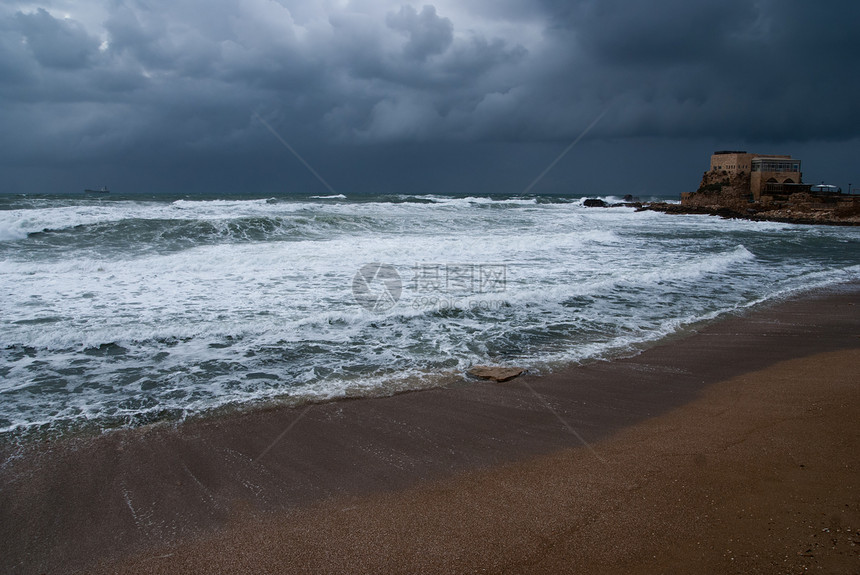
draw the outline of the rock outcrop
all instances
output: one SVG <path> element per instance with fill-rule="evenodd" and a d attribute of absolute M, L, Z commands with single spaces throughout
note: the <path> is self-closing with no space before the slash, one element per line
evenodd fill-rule
<path fill-rule="evenodd" d="M 598 198 L 590 198 L 583 201 L 584 207 L 635 207 L 639 211 L 656 211 L 672 214 L 691 214 L 712 215 L 729 218 L 802 224 L 860 226 L 860 196 L 831 193 L 801 192 L 779 195 L 763 195 L 760 201 L 753 201 L 751 190 L 751 178 L 749 172 L 730 173 L 726 171 L 713 170 L 704 173 L 699 187 L 695 192 L 683 193 L 680 204 L 661 202 L 626 202 L 610 204 Z"/>
<path fill-rule="evenodd" d="M 474 366 L 468 370 L 469 375 L 482 379 L 486 379 L 498 382 L 505 382 L 513 379 L 524 373 L 524 369 L 516 367 Z"/>
<path fill-rule="evenodd" d="M 802 192 L 780 195 L 763 195 L 759 201 L 753 201 L 750 185 L 750 174 L 743 171 L 735 174 L 724 171 L 712 170 L 703 174 L 703 178 L 697 191 L 682 194 L 680 205 L 655 202 L 644 205 L 639 209 L 678 214 L 705 214 L 731 218 L 805 224 L 850 225 L 860 225 L 860 196 L 829 193 Z"/>
<path fill-rule="evenodd" d="M 609 207 L 609 204 L 604 201 L 600 199 L 594 198 L 588 198 L 583 201 L 583 207 Z"/>
<path fill-rule="evenodd" d="M 636 211 L 656 211 L 671 214 L 690 214 L 709 215 L 732 219 L 745 219 L 755 221 L 772 221 L 784 223 L 820 225 L 860 226 L 860 195 L 851 201 L 847 201 L 833 209 L 813 209 L 803 205 L 797 205 L 777 208 L 758 205 L 748 204 L 746 210 L 740 211 L 727 207 L 690 205 L 659 202 L 653 202 L 645 204 Z"/>
<path fill-rule="evenodd" d="M 682 194 L 682 204 L 686 206 L 704 207 L 714 209 L 726 208 L 741 213 L 747 209 L 752 198 L 750 190 L 750 173 L 742 172 L 733 175 L 726 172 L 709 171 L 704 173 L 699 187 L 696 192 Z"/>

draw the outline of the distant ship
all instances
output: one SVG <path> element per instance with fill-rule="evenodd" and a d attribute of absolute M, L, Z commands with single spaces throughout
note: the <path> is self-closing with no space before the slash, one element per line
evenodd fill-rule
<path fill-rule="evenodd" d="M 85 189 L 84 192 L 87 193 L 110 193 L 108 187 L 104 186 L 100 189 Z"/>

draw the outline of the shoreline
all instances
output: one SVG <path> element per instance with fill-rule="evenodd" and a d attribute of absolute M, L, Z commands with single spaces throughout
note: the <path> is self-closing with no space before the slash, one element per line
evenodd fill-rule
<path fill-rule="evenodd" d="M 623 430 L 587 449 L 571 448 L 420 483 L 406 488 L 360 496 L 338 496 L 301 508 L 260 514 L 248 508 L 237 509 L 224 530 L 122 558 L 99 562 L 88 573 L 210 573 L 286 572 L 295 573 L 606 573 L 610 574 L 693 573 L 855 573 L 860 556 L 860 498 L 857 494 L 860 438 L 855 428 L 860 394 L 851 373 L 860 360 L 860 348 L 791 359 L 708 387 L 696 401 Z"/>
<path fill-rule="evenodd" d="M 134 432 L 134 430 L 204 424 L 209 421 L 250 415 L 254 413 L 277 410 L 296 409 L 332 403 L 379 399 L 405 394 L 426 392 L 430 390 L 449 389 L 485 382 L 463 369 L 434 373 L 437 382 L 429 385 L 423 383 L 398 385 L 393 390 L 329 397 L 307 396 L 288 396 L 257 400 L 246 404 L 226 404 L 180 417 L 163 417 L 140 423 L 105 423 L 98 420 L 52 427 L 50 424 L 0 433 L 0 457 L 17 448 L 25 449 L 47 442 L 59 442 L 91 439 L 116 432 Z M 860 291 L 860 282 L 846 282 L 821 286 L 805 287 L 774 295 L 768 300 L 749 303 L 737 308 L 720 311 L 713 317 L 706 317 L 684 325 L 676 331 L 656 338 L 639 341 L 623 349 L 614 349 L 606 354 L 566 363 L 555 363 L 547 371 L 527 366 L 513 366 L 523 368 L 523 375 L 540 378 L 550 377 L 554 374 L 595 364 L 631 359 L 653 348 L 686 338 L 713 324 L 745 316 L 786 302 L 850 290 L 854 286 Z"/>
<path fill-rule="evenodd" d="M 569 368 L 544 376 L 525 376 L 503 384 L 479 382 L 377 398 L 334 401 L 297 408 L 275 408 L 184 423 L 113 431 L 102 436 L 53 441 L 17 452 L 4 447 L 0 473 L 3 570 L 73 571 L 108 561 L 228 532 L 236 521 L 248 523 L 346 498 L 380 497 L 431 483 L 563 452 L 590 453 L 594 444 L 624 433 L 653 418 L 686 408 L 711 386 L 791 360 L 842 349 L 860 348 L 859 286 L 850 284 L 755 308 L 738 317 L 722 318 L 681 339 L 664 342 L 633 357 Z"/>

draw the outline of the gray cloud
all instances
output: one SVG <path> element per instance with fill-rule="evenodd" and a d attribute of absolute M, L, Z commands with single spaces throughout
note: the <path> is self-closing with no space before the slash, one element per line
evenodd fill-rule
<path fill-rule="evenodd" d="M 438 16 L 435 7 L 431 5 L 424 5 L 420 13 L 410 5 L 403 5 L 397 13 L 391 12 L 387 15 L 386 22 L 390 28 L 404 33 L 410 38 L 403 49 L 408 58 L 424 61 L 430 56 L 443 53 L 453 43 L 453 25 L 450 19 Z"/>
<path fill-rule="evenodd" d="M 53 17 L 43 8 L 39 8 L 36 12 L 28 14 L 18 12 L 15 16 L 20 31 L 26 44 L 32 51 L 39 64 L 48 68 L 57 68 L 72 69 L 85 67 L 97 51 L 99 42 L 88 34 L 82 25 L 72 20 L 58 20 Z"/>
<path fill-rule="evenodd" d="M 154 165 L 175 166 L 177 158 L 222 161 L 227 156 L 260 178 L 283 158 L 277 145 L 253 118 L 256 111 L 301 149 L 337 149 L 342 166 L 398 145 L 454 161 L 439 150 L 467 145 L 486 150 L 507 146 L 565 145 L 603 111 L 609 111 L 590 136 L 608 141 L 715 140 L 733 148 L 735 142 L 801 142 L 855 140 L 860 132 L 860 113 L 854 104 L 860 81 L 853 72 L 857 53 L 850 24 L 860 19 L 860 5 L 847 1 L 813 5 L 799 0 L 685 0 L 645 4 L 629 0 L 519 2 L 514 0 L 419 5 L 358 1 L 340 6 L 324 2 L 214 0 L 203 5 L 189 0 L 129 0 L 100 4 L 55 4 L 48 0 L 41 9 L 12 3 L 0 9 L 0 162 L 7 167 L 46 164 L 66 166 L 109 160 L 137 174 Z"/>

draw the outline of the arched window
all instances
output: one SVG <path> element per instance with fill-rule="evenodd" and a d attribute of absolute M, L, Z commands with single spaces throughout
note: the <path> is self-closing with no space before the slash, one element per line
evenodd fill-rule
<path fill-rule="evenodd" d="M 795 183 L 792 178 L 786 178 L 783 183 L 788 184 L 793 184 Z"/>

